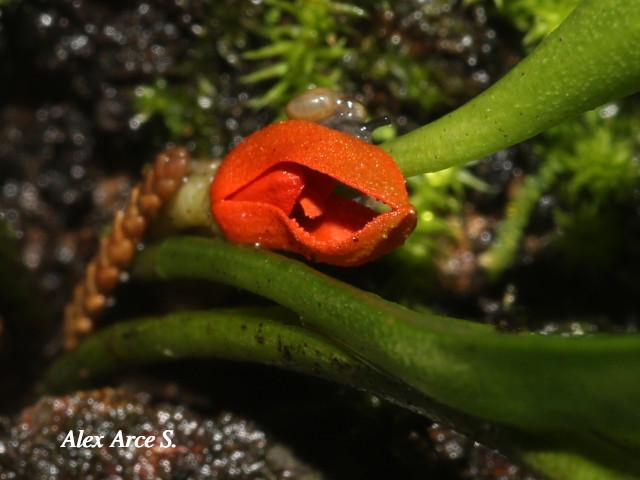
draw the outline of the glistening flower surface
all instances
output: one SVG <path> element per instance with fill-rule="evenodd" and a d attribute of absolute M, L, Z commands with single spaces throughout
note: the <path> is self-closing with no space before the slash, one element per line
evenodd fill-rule
<path fill-rule="evenodd" d="M 416 221 L 415 211 L 409 202 L 404 177 L 392 158 L 380 148 L 343 133 L 304 120 L 290 120 L 271 125 L 249 136 L 225 158 L 211 187 L 212 213 L 228 240 L 248 244 L 260 243 L 265 248 L 295 252 L 315 261 L 344 266 L 354 266 L 368 262 L 400 246 L 415 227 Z M 340 184 L 357 191 L 360 196 L 368 197 L 385 206 L 382 211 L 342 195 Z"/>

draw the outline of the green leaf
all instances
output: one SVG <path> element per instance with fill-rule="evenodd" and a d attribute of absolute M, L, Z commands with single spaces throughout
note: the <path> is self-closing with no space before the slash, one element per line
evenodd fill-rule
<path fill-rule="evenodd" d="M 479 158 L 527 139 L 546 129 L 580 113 L 594 108 L 607 101 L 633 93 L 640 88 L 640 6 L 640 0 L 583 0 L 568 18 L 540 44 L 536 50 L 499 81 L 483 93 L 458 109 L 434 122 L 382 145 L 396 160 L 406 176 L 438 170 Z"/>
<path fill-rule="evenodd" d="M 548 440 L 543 443 L 538 439 L 506 429 L 487 430 L 485 426 L 429 400 L 331 342 L 297 325 L 300 319 L 289 311 L 276 307 L 264 307 L 195 312 L 182 312 L 159 318 L 143 318 L 110 326 L 83 341 L 77 348 L 58 359 L 48 370 L 41 384 L 41 389 L 48 393 L 63 393 L 74 389 L 91 387 L 113 374 L 151 365 L 156 365 L 185 358 L 219 358 L 228 360 L 254 362 L 315 376 L 377 394 L 387 400 L 438 421 L 454 421 L 456 426 L 491 445 L 502 447 L 537 471 L 555 479 L 590 480 L 618 480 L 636 478 L 624 472 L 609 468 L 575 452 L 575 445 L 570 451 L 554 443 L 551 449 Z M 610 453 L 611 446 L 599 444 L 595 457 L 604 452 L 616 460 L 618 455 Z"/>
<path fill-rule="evenodd" d="M 635 381 L 640 373 L 640 335 L 603 335 L 566 338 L 528 334 L 503 334 L 489 326 L 433 314 L 415 312 L 328 277 L 299 262 L 268 252 L 231 245 L 221 240 L 183 237 L 170 239 L 143 252 L 138 263 L 137 274 L 157 275 L 162 278 L 188 278 L 207 279 L 246 289 L 269 298 L 299 314 L 303 324 L 351 351 L 357 356 L 401 380 L 436 402 L 465 414 L 491 421 L 537 435 L 564 436 L 616 443 L 634 452 L 640 444 L 640 382 Z"/>

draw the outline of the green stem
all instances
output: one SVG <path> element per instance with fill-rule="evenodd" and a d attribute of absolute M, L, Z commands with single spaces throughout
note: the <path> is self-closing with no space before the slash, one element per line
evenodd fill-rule
<path fill-rule="evenodd" d="M 572 451 L 568 451 L 562 448 L 556 449 L 550 448 L 548 441 L 544 448 L 521 448 L 519 457 L 525 464 L 529 465 L 537 472 L 543 474 L 546 479 L 559 480 L 637 480 L 638 476 L 637 472 L 626 470 L 624 456 L 605 443 L 591 445 L 587 447 L 592 456 L 588 456 Z M 601 458 L 607 458 L 615 466 L 611 468 L 593 460 L 593 456 Z M 571 445 L 572 439 L 565 443 Z"/>
<path fill-rule="evenodd" d="M 406 176 L 438 170 L 479 158 L 525 140 L 564 120 L 609 101 L 633 93 L 640 88 L 640 0 L 583 0 L 569 17 L 539 45 L 536 50 L 499 81 L 483 93 L 458 109 L 434 122 L 382 145 L 396 160 Z"/>
<path fill-rule="evenodd" d="M 478 425 L 466 427 L 470 422 L 459 414 L 433 402 L 404 385 L 354 357 L 321 337 L 294 324 L 298 317 L 291 312 L 279 307 L 255 308 L 248 308 L 195 312 L 182 312 L 156 318 L 144 318 L 116 324 L 100 331 L 85 340 L 75 349 L 59 358 L 46 372 L 40 388 L 49 393 L 61 393 L 80 388 L 87 388 L 119 372 L 183 358 L 214 358 L 263 364 L 310 375 L 376 394 L 394 403 L 433 419 L 455 424 L 468 430 L 479 431 Z"/>
<path fill-rule="evenodd" d="M 554 479 L 571 478 L 575 480 L 617 480 L 635 478 L 611 469 L 571 451 L 550 450 L 545 440 L 546 449 L 539 449 L 540 441 L 513 431 L 498 429 L 488 430 L 476 421 L 433 402 L 318 336 L 293 324 L 298 317 L 280 307 L 267 308 L 249 308 L 199 312 L 181 312 L 161 318 L 143 318 L 113 325 L 84 340 L 77 348 L 59 358 L 46 373 L 40 388 L 49 393 L 62 393 L 80 388 L 88 388 L 114 374 L 137 368 L 185 358 L 217 358 L 235 361 L 255 362 L 315 376 L 376 394 L 394 403 L 428 417 L 432 420 L 453 421 L 455 426 L 525 462 L 536 471 Z M 599 445 L 599 449 L 607 450 L 608 445 Z M 606 452 L 615 458 L 617 453 Z"/>
<path fill-rule="evenodd" d="M 195 278 L 212 280 L 246 289 L 269 298 L 299 314 L 302 323 L 439 403 L 463 413 L 537 434 L 568 433 L 605 438 L 634 448 L 638 445 L 640 385 L 636 380 L 640 372 L 640 336 L 605 335 L 573 338 L 551 337 L 527 334 L 502 334 L 485 325 L 429 314 L 419 314 L 321 274 L 299 262 L 268 252 L 232 245 L 220 240 L 183 237 L 169 239 L 143 253 L 137 264 L 136 275 L 166 278 Z"/>
<path fill-rule="evenodd" d="M 56 392 L 87 386 L 120 370 L 188 357 L 195 358 L 204 356 L 239 361 L 249 361 L 281 367 L 309 374 L 316 374 L 333 381 L 357 379 L 364 385 L 370 385 L 374 371 L 341 352 L 316 335 L 308 334 L 290 323 L 297 318 L 282 308 L 245 308 L 203 312 L 181 312 L 159 318 L 146 318 L 116 324 L 97 333 L 86 340 L 77 348 L 60 358 L 49 370 L 44 381 L 45 390 Z"/>
<path fill-rule="evenodd" d="M 538 172 L 528 175 L 505 208 L 505 218 L 497 225 L 496 238 L 489 249 L 480 256 L 480 263 L 486 270 L 490 278 L 494 280 L 500 277 L 514 262 L 521 246 L 523 237 L 531 216 L 539 200 L 551 187 L 562 169 L 556 162 L 549 158 L 541 166 Z"/>

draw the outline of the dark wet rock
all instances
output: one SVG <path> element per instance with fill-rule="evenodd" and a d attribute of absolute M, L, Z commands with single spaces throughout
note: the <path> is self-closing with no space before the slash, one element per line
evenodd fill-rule
<path fill-rule="evenodd" d="M 88 247 L 83 244 L 82 219 L 91 205 L 91 191 L 95 184 L 95 172 L 91 165 L 93 146 L 92 134 L 87 127 L 87 119 L 80 111 L 68 105 L 44 105 L 36 110 L 11 106 L 0 110 L 0 216 L 9 226 L 20 242 L 22 262 L 30 271 L 35 272 L 42 287 L 51 292 L 59 288 L 66 272 L 72 267 L 79 268 L 85 256 L 80 253 Z M 84 231 L 84 236 L 91 239 L 92 233 Z"/>
<path fill-rule="evenodd" d="M 0 156 L 0 176 L 3 180 L 3 198 L 7 200 L 14 198 L 27 213 L 35 215 L 43 215 L 41 201 L 57 210 L 69 209 L 63 214 L 70 217 L 75 209 L 79 208 L 89 194 L 91 187 L 88 168 L 93 151 L 93 141 L 86 117 L 81 111 L 69 105 L 49 104 L 35 110 L 17 107 L 8 107 L 0 112 L 1 129 Z M 33 180 L 34 186 L 39 191 L 32 191 L 28 185 L 20 184 L 20 180 Z"/>
<path fill-rule="evenodd" d="M 89 121 L 81 111 L 69 104 L 47 104 L 35 109 L 24 107 L 10 106 L 0 109 L 0 215 L 18 239 L 21 249 L 21 260 L 28 270 L 34 273 L 41 288 L 46 292 L 57 292 L 58 306 L 61 298 L 93 249 L 100 226 L 110 217 L 118 203 L 96 202 L 95 198 L 106 179 L 100 169 L 94 166 L 94 140 Z"/>
<path fill-rule="evenodd" d="M 51 1 L 16 2 L 3 10 L 0 17 L 0 76 L 4 89 L 3 94 L 10 103 L 0 102 L 0 215 L 14 231 L 20 243 L 22 260 L 46 292 L 55 292 L 51 312 L 56 316 L 89 255 L 95 250 L 97 236 L 123 201 L 140 167 L 158 148 L 150 131 L 140 132 L 131 128 L 133 90 L 140 83 L 169 72 L 187 52 L 192 34 L 191 19 L 177 2 L 99 2 L 91 0 L 58 0 Z"/>
<path fill-rule="evenodd" d="M 271 437 L 250 421 L 231 413 L 222 413 L 212 418 L 206 418 L 184 407 L 163 403 L 155 405 L 146 394 L 134 394 L 121 390 L 106 389 L 79 393 L 62 397 L 46 397 L 24 410 L 14 420 L 0 419 L 0 479 L 38 479 L 45 480 L 68 479 L 153 480 L 202 479 L 277 479 L 320 480 L 322 476 L 299 461 L 288 448 L 274 441 Z M 105 435 L 103 448 L 59 448 L 70 430 L 76 432 L 83 430 L 85 435 Z M 108 446 L 120 429 L 126 435 L 157 435 L 158 439 L 152 448 L 116 447 Z M 161 449 L 162 431 L 173 430 L 173 446 Z"/>
<path fill-rule="evenodd" d="M 535 480 L 535 476 L 511 461 L 499 452 L 472 440 L 448 427 L 435 423 L 428 428 L 428 436 L 438 457 L 451 462 L 459 473 L 460 478 L 480 480 Z"/>
<path fill-rule="evenodd" d="M 190 38 L 189 19 L 177 2 L 168 1 L 124 2 L 101 2 L 92 0 L 27 1 L 19 14 L 22 34 L 30 39 L 30 43 L 20 45 L 20 49 L 33 56 L 33 65 L 37 71 L 52 75 L 56 79 L 69 81 L 68 87 L 77 95 L 88 99 L 106 93 L 105 85 L 134 81 L 169 72 L 188 47 Z"/>

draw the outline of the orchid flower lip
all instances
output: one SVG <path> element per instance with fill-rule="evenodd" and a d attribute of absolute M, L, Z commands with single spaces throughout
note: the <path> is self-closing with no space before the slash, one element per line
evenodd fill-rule
<path fill-rule="evenodd" d="M 346 266 L 352 266 L 370 261 L 400 245 L 415 226 L 415 211 L 408 201 L 404 178 L 391 157 L 380 149 L 348 135 L 310 122 L 297 120 L 274 124 L 253 134 L 235 148 L 223 162 L 211 188 L 212 212 L 228 240 L 240 243 L 258 243 L 267 248 L 292 251 L 323 262 Z M 344 191 L 340 184 L 384 207 L 378 212 L 370 206 L 343 195 Z"/>

